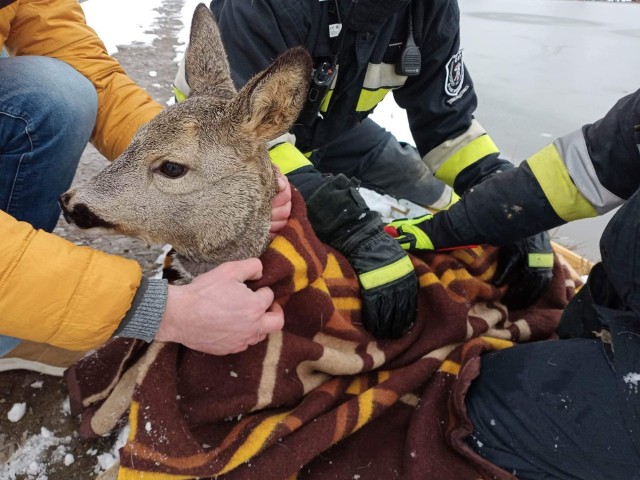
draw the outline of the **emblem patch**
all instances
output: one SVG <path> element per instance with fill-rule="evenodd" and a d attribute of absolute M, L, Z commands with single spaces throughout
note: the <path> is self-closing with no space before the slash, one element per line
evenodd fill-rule
<path fill-rule="evenodd" d="M 464 83 L 464 66 L 463 62 L 462 49 L 449 59 L 446 65 L 445 93 L 451 97 L 455 97 L 459 95 Z"/>

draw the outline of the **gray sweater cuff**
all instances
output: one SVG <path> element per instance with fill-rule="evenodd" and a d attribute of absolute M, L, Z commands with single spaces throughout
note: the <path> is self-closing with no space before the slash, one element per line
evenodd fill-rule
<path fill-rule="evenodd" d="M 148 279 L 143 277 L 129 310 L 113 335 L 116 336 L 134 338 L 140 339 L 150 343 L 155 336 L 165 310 L 168 292 L 168 282 L 164 279 Z"/>

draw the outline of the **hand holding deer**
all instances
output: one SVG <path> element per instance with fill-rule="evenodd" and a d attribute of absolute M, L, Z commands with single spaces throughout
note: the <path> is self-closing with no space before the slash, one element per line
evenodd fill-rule
<path fill-rule="evenodd" d="M 167 307 L 156 336 L 157 340 L 178 342 L 190 348 L 212 354 L 223 355 L 243 351 L 249 346 L 264 340 L 268 334 L 282 329 L 284 322 L 282 309 L 277 303 L 273 303 L 274 296 L 272 290 L 266 287 L 253 291 L 248 288 L 244 282 L 248 280 L 259 280 L 262 276 L 262 263 L 256 258 L 233 262 L 228 262 L 195 278 L 190 284 L 183 286 L 169 286 Z"/>
<path fill-rule="evenodd" d="M 272 202 L 272 206 L 270 232 L 270 237 L 273 238 L 286 224 L 290 216 L 292 204 L 291 203 L 291 186 L 286 176 L 282 174 L 279 168 L 274 163 L 274 169 L 276 173 L 276 178 L 278 186 L 278 193 L 274 198 Z"/>

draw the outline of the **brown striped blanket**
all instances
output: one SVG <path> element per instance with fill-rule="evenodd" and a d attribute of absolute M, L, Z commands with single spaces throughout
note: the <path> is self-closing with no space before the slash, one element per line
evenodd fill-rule
<path fill-rule="evenodd" d="M 120 452 L 119 479 L 145 479 L 160 480 L 197 478 L 244 479 L 413 479 L 464 480 L 514 477 L 479 458 L 464 442 L 472 427 L 465 413 L 464 398 L 467 387 L 478 372 L 480 355 L 485 351 L 510 347 L 513 343 L 550 338 L 575 286 L 559 258 L 555 262 L 553 283 L 543 298 L 527 310 L 509 312 L 499 301 L 503 292 L 489 284 L 495 270 L 496 248 L 479 248 L 411 257 L 420 281 L 418 320 L 410 333 L 398 340 L 377 341 L 361 327 L 358 281 L 346 259 L 319 241 L 309 227 L 301 198 L 295 193 L 292 217 L 282 234 L 275 238 L 263 256 L 265 277 L 251 286 L 270 285 L 285 312 L 285 329 L 241 354 L 219 357 L 202 354 L 178 345 L 115 339 L 66 372 L 73 412 L 82 414 L 81 433 L 87 436 L 104 435 L 129 421 L 129 439 Z"/>

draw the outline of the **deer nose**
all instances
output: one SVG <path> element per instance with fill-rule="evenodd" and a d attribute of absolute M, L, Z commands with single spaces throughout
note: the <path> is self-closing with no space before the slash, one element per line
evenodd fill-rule
<path fill-rule="evenodd" d="M 71 218 L 69 213 L 68 206 L 70 201 L 74 194 L 68 192 L 63 194 L 58 198 L 58 202 L 61 208 L 64 219 L 70 224 L 73 224 L 73 220 Z"/>
<path fill-rule="evenodd" d="M 68 192 L 61 195 L 59 199 L 59 203 L 61 207 L 64 218 L 70 224 L 74 224 L 82 229 L 87 229 L 96 227 L 113 228 L 113 224 L 103 219 L 94 213 L 88 206 L 83 203 L 77 203 L 71 207 L 70 203 L 75 193 Z"/>
<path fill-rule="evenodd" d="M 74 194 L 70 192 L 65 192 L 67 193 L 64 193 L 60 196 L 58 201 L 62 209 L 65 210 L 65 206 L 68 205 Z"/>

